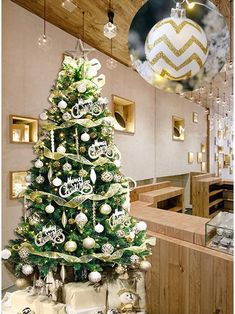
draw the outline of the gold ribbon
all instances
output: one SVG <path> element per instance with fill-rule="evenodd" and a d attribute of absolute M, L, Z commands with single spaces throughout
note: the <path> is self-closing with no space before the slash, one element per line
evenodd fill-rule
<path fill-rule="evenodd" d="M 78 124 L 85 128 L 90 129 L 88 128 L 96 127 L 104 123 L 111 124 L 111 126 L 114 122 L 114 118 L 112 117 L 106 117 L 99 119 L 96 121 L 95 122 L 89 119 L 73 119 L 65 122 L 58 126 L 54 124 L 48 124 L 47 122 L 43 123 L 40 124 L 41 128 L 48 131 L 60 129 L 68 128 Z"/>
<path fill-rule="evenodd" d="M 46 196 L 50 198 L 52 200 L 57 203 L 57 205 L 71 208 L 75 208 L 77 207 L 85 201 L 87 200 L 98 201 L 104 200 L 112 197 L 115 195 L 119 195 L 127 193 L 128 193 L 129 190 L 128 183 L 127 181 L 121 184 L 119 183 L 112 184 L 108 190 L 103 196 L 101 195 L 94 194 L 84 195 L 81 194 L 73 198 L 69 201 L 68 202 L 64 199 L 56 195 L 42 191 L 33 191 L 29 194 L 26 195 L 26 198 L 32 200 L 30 201 L 35 201 L 38 197 L 42 196 Z"/>
<path fill-rule="evenodd" d="M 138 246 L 133 246 L 126 248 L 118 250 L 111 255 L 106 255 L 102 253 L 87 255 L 86 255 L 79 257 L 74 256 L 63 253 L 50 251 L 44 252 L 37 251 L 30 243 L 25 243 L 27 242 L 22 243 L 19 249 L 23 248 L 27 248 L 30 252 L 31 254 L 47 258 L 56 259 L 57 259 L 61 258 L 70 263 L 87 263 L 93 260 L 93 259 L 97 259 L 101 260 L 105 262 L 112 262 L 122 257 L 125 251 L 130 251 L 134 253 L 141 253 L 147 250 L 149 250 L 148 249 L 147 245 L 154 246 L 155 246 L 156 242 L 156 238 L 152 237 L 147 239 L 146 239 L 142 245 Z"/>

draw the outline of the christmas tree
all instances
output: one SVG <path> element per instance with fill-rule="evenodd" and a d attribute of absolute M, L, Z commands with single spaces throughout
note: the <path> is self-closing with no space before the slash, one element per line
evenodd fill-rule
<path fill-rule="evenodd" d="M 120 153 L 113 142 L 114 129 L 111 114 L 107 107 L 107 100 L 101 97 L 101 89 L 105 82 L 104 75 L 96 75 L 101 66 L 97 59 L 88 60 L 83 58 L 76 59 L 66 56 L 63 62 L 62 67 L 49 98 L 52 107 L 40 114 L 41 124 L 40 139 L 35 146 L 35 152 L 37 156 L 26 178 L 29 185 L 24 193 L 24 214 L 20 223 L 16 230 L 18 237 L 11 241 L 3 252 L 2 257 L 10 263 L 17 277 L 21 278 L 27 276 L 36 278 L 45 279 L 51 271 L 59 273 L 63 282 L 66 280 L 66 271 L 72 268 L 74 281 L 84 281 L 88 279 L 93 283 L 101 282 L 109 273 L 122 274 L 134 269 L 148 270 L 150 263 L 144 259 L 150 255 L 150 247 L 153 243 L 152 239 L 146 238 L 146 222 L 138 222 L 129 215 L 130 202 L 129 197 L 129 179 L 120 172 Z"/>

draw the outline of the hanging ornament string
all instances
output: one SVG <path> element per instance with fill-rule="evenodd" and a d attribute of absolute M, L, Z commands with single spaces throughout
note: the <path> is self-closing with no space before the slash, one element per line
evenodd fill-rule
<path fill-rule="evenodd" d="M 78 131 L 76 127 L 75 132 L 76 149 L 77 155 L 79 155 L 79 144 L 78 135 Z"/>
<path fill-rule="evenodd" d="M 44 38 L 46 38 L 46 0 L 44 0 L 44 26 L 43 24 L 44 32 Z"/>
<path fill-rule="evenodd" d="M 94 200 L 92 206 L 93 221 L 93 226 L 95 229 L 96 223 L 96 205 Z"/>
<path fill-rule="evenodd" d="M 55 151 L 54 135 L 54 131 L 52 130 L 50 131 L 51 143 L 51 150 L 53 154 Z"/>

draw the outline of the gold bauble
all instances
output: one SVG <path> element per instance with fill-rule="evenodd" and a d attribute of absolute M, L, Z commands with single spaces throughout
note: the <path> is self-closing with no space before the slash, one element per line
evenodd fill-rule
<path fill-rule="evenodd" d="M 64 245 L 64 247 L 65 251 L 69 252 L 73 252 L 76 251 L 77 247 L 77 243 L 75 241 L 69 240 L 71 241 L 67 241 Z"/>
<path fill-rule="evenodd" d="M 86 170 L 82 169 L 79 171 L 79 176 L 81 177 L 85 177 L 89 174 L 88 173 Z"/>
<path fill-rule="evenodd" d="M 75 222 L 76 221 L 72 218 L 71 217 L 68 221 L 68 224 L 74 224 Z"/>
<path fill-rule="evenodd" d="M 29 286 L 29 282 L 24 278 L 18 278 L 15 283 L 15 286 L 16 284 L 17 288 L 22 289 L 27 288 L 25 287 Z"/>
<path fill-rule="evenodd" d="M 55 161 L 53 164 L 54 169 L 55 168 L 59 168 L 61 165 L 59 161 Z"/>
<path fill-rule="evenodd" d="M 94 139 L 97 137 L 97 133 L 96 132 L 92 132 L 90 135 L 91 138 Z"/>
<path fill-rule="evenodd" d="M 37 204 L 41 204 L 43 202 L 42 198 L 37 198 L 36 201 Z"/>
<path fill-rule="evenodd" d="M 90 119 L 91 120 L 92 119 L 92 115 L 86 115 L 86 119 Z"/>
<path fill-rule="evenodd" d="M 80 146 L 79 150 L 81 154 L 82 153 L 85 153 L 86 152 L 86 148 L 84 146 Z"/>

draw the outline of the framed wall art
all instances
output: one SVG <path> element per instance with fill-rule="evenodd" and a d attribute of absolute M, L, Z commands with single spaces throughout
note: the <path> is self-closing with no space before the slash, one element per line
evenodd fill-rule
<path fill-rule="evenodd" d="M 10 115 L 10 142 L 13 143 L 27 143 L 32 144 L 37 142 L 38 138 L 38 119 L 21 116 L 14 115 Z"/>

